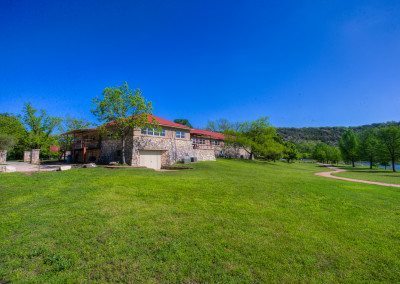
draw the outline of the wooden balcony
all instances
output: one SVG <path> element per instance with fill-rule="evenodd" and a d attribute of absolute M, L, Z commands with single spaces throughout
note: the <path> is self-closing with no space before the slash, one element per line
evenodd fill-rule
<path fill-rule="evenodd" d="M 99 141 L 91 140 L 78 140 L 73 143 L 73 147 L 76 151 L 78 149 L 82 149 L 85 147 L 88 149 L 96 149 L 100 148 L 100 143 Z"/>
<path fill-rule="evenodd" d="M 199 149 L 208 150 L 212 150 L 214 149 L 214 145 L 206 144 L 193 144 L 193 149 Z"/>

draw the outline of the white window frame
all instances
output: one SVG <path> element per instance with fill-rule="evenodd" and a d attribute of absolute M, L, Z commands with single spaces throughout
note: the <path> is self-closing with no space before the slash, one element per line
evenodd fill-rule
<path fill-rule="evenodd" d="M 165 137 L 165 129 L 161 129 L 161 131 L 158 130 L 153 128 L 142 128 L 141 130 L 141 134 L 145 135 L 154 136 Z"/>
<path fill-rule="evenodd" d="M 182 139 L 186 138 L 186 133 L 182 131 L 175 131 L 175 136 L 176 138 L 180 138 Z"/>
<path fill-rule="evenodd" d="M 192 143 L 196 145 L 205 145 L 206 143 L 205 144 L 205 139 L 203 138 L 198 138 L 196 137 L 192 139 Z"/>

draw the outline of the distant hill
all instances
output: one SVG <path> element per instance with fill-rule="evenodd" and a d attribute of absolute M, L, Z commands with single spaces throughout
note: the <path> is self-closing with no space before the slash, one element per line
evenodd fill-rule
<path fill-rule="evenodd" d="M 347 128 L 347 127 L 313 127 L 294 128 L 280 127 L 282 128 L 277 128 L 278 132 L 284 139 L 296 142 L 311 141 L 321 141 L 331 145 L 337 145 L 340 138 L 343 133 Z M 377 123 L 366 125 L 352 127 L 348 127 L 358 133 L 364 130 L 371 128 L 376 128 L 389 125 L 400 125 L 400 122 L 388 122 L 384 123 Z"/>

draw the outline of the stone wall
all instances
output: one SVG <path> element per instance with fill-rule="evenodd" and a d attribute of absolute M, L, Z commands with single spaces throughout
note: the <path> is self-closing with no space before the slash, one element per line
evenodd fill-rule
<path fill-rule="evenodd" d="M 195 149 L 194 152 L 194 157 L 196 157 L 198 161 L 215 161 L 216 159 L 214 149 Z"/>
<path fill-rule="evenodd" d="M 31 151 L 24 151 L 24 155 L 23 160 L 24 162 L 29 163 L 31 162 Z"/>
<path fill-rule="evenodd" d="M 225 144 L 222 150 L 222 154 L 221 156 L 228 158 L 236 158 L 249 159 L 250 155 L 243 147 L 233 145 Z"/>
<path fill-rule="evenodd" d="M 140 136 L 138 137 L 133 137 L 132 158 L 131 165 L 138 166 L 140 165 L 140 150 L 151 150 L 162 151 L 161 160 L 162 166 L 171 165 L 181 160 L 185 157 L 189 157 L 193 156 L 193 148 L 190 139 L 177 139 L 173 138 L 157 137 Z"/>
<path fill-rule="evenodd" d="M 100 163 L 107 164 L 111 162 L 119 162 L 121 161 L 121 157 L 122 156 L 118 155 L 120 150 L 121 152 L 121 142 L 120 140 L 112 139 L 106 139 L 101 142 L 101 152 L 99 160 Z"/>
<path fill-rule="evenodd" d="M 32 149 L 31 152 L 31 164 L 39 164 L 40 162 L 40 149 Z"/>
<path fill-rule="evenodd" d="M 0 150 L 0 164 L 5 164 L 6 162 L 7 155 L 7 151 L 5 150 Z"/>

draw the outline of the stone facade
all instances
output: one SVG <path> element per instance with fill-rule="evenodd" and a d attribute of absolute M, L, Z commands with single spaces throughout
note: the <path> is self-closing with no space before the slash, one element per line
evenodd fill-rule
<path fill-rule="evenodd" d="M 158 129 L 143 129 L 138 128 L 132 129 L 125 139 L 125 162 L 132 166 L 142 166 L 158 168 L 160 166 L 169 166 L 185 159 L 195 157 L 199 161 L 214 161 L 218 157 L 241 158 L 248 158 L 249 155 L 245 149 L 224 144 L 224 134 L 204 130 L 192 129 L 161 118 L 156 118 L 160 126 Z M 122 162 L 122 143 L 121 139 L 115 139 L 108 137 L 102 137 L 98 129 L 85 129 L 68 132 L 63 135 L 73 135 L 72 152 L 72 161 L 82 163 L 93 162 L 107 164 L 111 162 Z"/>
<path fill-rule="evenodd" d="M 167 127 L 163 127 L 166 136 L 155 136 L 143 134 L 141 133 L 141 129 L 136 129 L 125 139 L 125 159 L 127 164 L 134 166 L 140 166 L 140 151 L 144 150 L 157 151 L 161 152 L 161 162 L 162 166 L 171 165 L 181 160 L 185 157 L 193 157 L 194 153 L 192 144 L 191 143 L 189 130 L 185 130 L 179 129 L 178 131 L 184 132 L 185 138 L 176 138 L 176 129 Z M 107 163 L 117 161 L 117 162 L 121 161 L 122 150 L 122 145 L 121 141 L 113 139 L 109 139 L 101 141 L 101 148 L 100 163 Z"/>
<path fill-rule="evenodd" d="M 31 164 L 39 164 L 40 162 L 40 149 L 32 149 L 31 152 Z"/>
<path fill-rule="evenodd" d="M 247 151 L 242 147 L 229 144 L 225 144 L 221 150 L 221 156 L 223 157 L 230 158 L 245 159 L 249 159 L 250 157 L 250 155 L 248 151 Z"/>
<path fill-rule="evenodd" d="M 5 150 L 0 150 L 0 164 L 5 164 L 6 162 L 7 155 L 7 151 Z"/>
<path fill-rule="evenodd" d="M 23 160 L 24 162 L 29 163 L 31 162 L 31 151 L 24 151 L 24 155 Z"/>
<path fill-rule="evenodd" d="M 216 159 L 215 153 L 213 149 L 194 149 L 194 157 L 196 157 L 198 161 L 215 161 Z"/>

